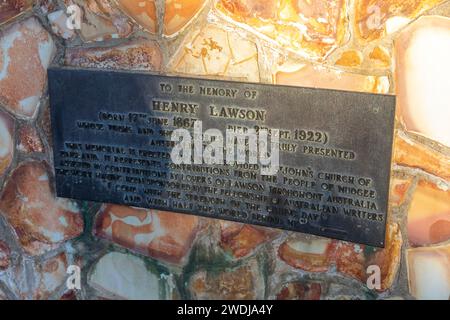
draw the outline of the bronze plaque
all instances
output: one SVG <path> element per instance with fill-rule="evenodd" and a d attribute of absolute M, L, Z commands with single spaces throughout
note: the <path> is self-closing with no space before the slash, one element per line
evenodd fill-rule
<path fill-rule="evenodd" d="M 53 68 L 48 71 L 52 121 L 55 176 L 57 196 L 83 200 L 114 203 L 198 215 L 307 233 L 380 247 L 384 247 L 388 201 L 395 106 L 395 96 L 318 89 L 154 75 L 146 73 Z M 258 136 L 259 151 L 266 140 L 265 160 L 279 150 L 279 165 L 266 172 L 268 162 L 254 162 L 250 134 Z M 231 152 L 226 147 L 226 142 L 239 140 L 225 138 L 229 132 L 249 134 L 240 141 L 245 147 L 233 149 L 236 161 L 221 162 L 210 157 Z M 180 130 L 192 136 L 192 150 L 183 149 L 190 140 L 184 136 L 178 140 L 172 135 Z M 173 161 L 174 147 L 185 162 Z M 245 157 L 247 162 L 238 161 L 238 155 Z"/>

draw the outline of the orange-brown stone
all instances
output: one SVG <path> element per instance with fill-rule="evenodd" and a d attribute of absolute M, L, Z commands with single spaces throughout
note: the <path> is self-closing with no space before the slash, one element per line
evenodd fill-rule
<path fill-rule="evenodd" d="M 223 0 L 218 3 L 218 8 L 227 12 L 240 21 L 244 21 L 249 18 L 252 18 L 256 20 L 261 18 L 264 19 L 272 19 L 276 18 L 277 14 L 278 5 L 277 0 L 273 0 L 265 1 L 265 3 L 261 3 L 261 1 L 255 0 Z"/>
<path fill-rule="evenodd" d="M 64 199 L 56 198 L 50 184 L 51 178 L 47 166 L 44 162 L 31 161 L 20 164 L 13 172 L 6 184 L 4 190 L 0 203 L 0 210 L 4 214 L 8 221 L 14 228 L 21 244 L 28 253 L 32 255 L 39 255 L 65 241 L 76 237 L 82 233 L 83 229 L 83 220 L 78 208 L 72 201 Z"/>
<path fill-rule="evenodd" d="M 414 168 L 418 168 L 432 174 L 448 180 L 450 179 L 450 157 L 446 156 L 431 148 L 417 142 L 416 142 L 402 134 L 397 134 L 395 137 L 394 152 L 394 162 L 400 165 Z"/>
<path fill-rule="evenodd" d="M 450 239 L 450 191 L 448 187 L 440 187 L 432 183 L 421 180 L 418 184 L 413 195 L 408 214 L 408 237 L 411 244 L 415 246 L 423 246 L 443 242 Z"/>
<path fill-rule="evenodd" d="M 197 14 L 205 4 L 208 1 L 204 0 L 166 0 L 165 3 L 164 28 L 164 34 L 168 36 L 174 35 L 184 28 Z"/>
<path fill-rule="evenodd" d="M 199 217 L 162 211 L 141 209 L 116 205 L 104 205 L 97 217 L 95 228 L 95 234 L 100 237 L 107 239 L 127 248 L 142 254 L 170 263 L 181 264 L 185 261 L 192 246 L 194 238 L 199 227 Z"/>
<path fill-rule="evenodd" d="M 241 258 L 246 256 L 253 252 L 258 246 L 268 241 L 277 234 L 276 230 L 249 225 L 231 222 L 222 221 L 220 222 L 221 230 L 221 240 L 220 245 L 225 251 L 229 252 L 236 258 Z"/>
<path fill-rule="evenodd" d="M 157 20 L 157 14 L 155 2 L 154 0 L 114 0 L 120 9 L 147 31 L 153 34 L 157 32 L 158 25 Z"/>
<path fill-rule="evenodd" d="M 333 262 L 335 247 L 334 241 L 322 238 L 309 240 L 303 239 L 297 239 L 293 237 L 282 244 L 279 248 L 278 253 L 281 259 L 293 267 L 312 272 L 323 272 L 327 271 Z"/>
<path fill-rule="evenodd" d="M 280 258 L 288 264 L 296 268 L 311 272 L 325 272 L 329 271 L 332 265 L 336 265 L 337 271 L 343 274 L 361 281 L 365 284 L 370 275 L 367 271 L 369 266 L 375 265 L 380 267 L 381 275 L 381 287 L 376 290 L 384 291 L 391 287 L 396 277 L 401 257 L 402 238 L 398 224 L 389 224 L 387 230 L 386 245 L 384 249 L 372 247 L 340 241 L 329 240 L 323 238 L 319 238 L 311 240 L 297 240 L 294 238 L 289 239 L 280 246 L 278 253 Z"/>
<path fill-rule="evenodd" d="M 283 286 L 283 287 L 280 291 L 276 296 L 276 300 L 320 300 L 322 291 L 321 283 L 311 282 L 292 282 Z"/>
<path fill-rule="evenodd" d="M 336 250 L 336 262 L 337 270 L 344 274 L 357 279 L 364 283 L 371 274 L 368 270 L 368 267 L 373 265 L 379 267 L 381 272 L 381 288 L 377 289 L 379 291 L 385 291 L 391 287 L 396 277 L 401 258 L 402 239 L 399 226 L 396 224 L 389 224 L 386 231 L 386 245 L 384 249 L 373 248 L 371 247 L 343 242 L 339 243 Z"/>
<path fill-rule="evenodd" d="M 343 52 L 340 57 L 335 63 L 337 65 L 347 67 L 356 67 L 361 65 L 363 57 L 361 53 L 361 52 L 354 50 L 350 50 Z"/>
<path fill-rule="evenodd" d="M 10 111 L 20 116 L 29 118 L 35 116 L 46 82 L 46 71 L 52 59 L 55 52 L 55 46 L 53 41 L 48 33 L 35 18 L 30 18 L 22 22 L 14 24 L 4 31 L 0 36 L 0 67 L 0 103 L 4 104 Z"/>
<path fill-rule="evenodd" d="M 1 1 L 0 2 L 0 25 L 9 21 L 19 15 L 27 11 L 31 10 L 34 1 L 32 0 L 3 0 Z"/>
<path fill-rule="evenodd" d="M 166 280 L 172 278 L 172 275 L 165 273 L 159 271 L 147 261 L 132 254 L 112 251 L 101 257 L 93 266 L 88 276 L 88 281 L 89 285 L 97 290 L 101 299 L 154 300 L 166 300 L 170 298 L 170 293 L 172 290 L 168 285 Z"/>
<path fill-rule="evenodd" d="M 35 128 L 30 125 L 24 125 L 19 129 L 19 133 L 18 150 L 27 153 L 42 153 L 44 150 L 44 146 L 42 141 L 38 133 Z"/>

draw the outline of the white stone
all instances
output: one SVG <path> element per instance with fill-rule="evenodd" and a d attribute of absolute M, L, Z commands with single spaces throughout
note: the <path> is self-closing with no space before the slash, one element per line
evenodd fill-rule
<path fill-rule="evenodd" d="M 111 252 L 101 258 L 95 266 L 93 271 L 89 278 L 90 284 L 97 289 L 104 290 L 110 294 L 121 298 L 133 300 L 137 299 L 144 300 L 155 300 L 160 298 L 160 281 L 158 276 L 148 270 L 143 260 L 135 256 L 116 252 Z"/>

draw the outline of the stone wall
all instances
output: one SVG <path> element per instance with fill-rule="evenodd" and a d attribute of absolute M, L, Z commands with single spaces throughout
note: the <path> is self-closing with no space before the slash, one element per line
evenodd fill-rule
<path fill-rule="evenodd" d="M 135 0 L 0 0 L 0 181 L 2 185 L 0 205 L 0 299 L 109 299 L 114 298 L 141 299 L 245 299 L 249 298 L 310 299 L 340 299 L 449 298 L 450 292 L 450 37 L 450 1 L 434 0 L 403 1 L 399 0 L 156 0 L 139 1 Z M 381 249 L 302 234 L 185 215 L 95 203 L 77 202 L 56 198 L 54 194 L 46 70 L 52 64 L 79 67 L 135 70 L 301 86 L 309 86 L 378 93 L 398 93 L 398 103 L 386 249 Z M 81 266 L 82 290 L 69 290 L 65 284 L 69 265 Z M 81 9 L 81 30 L 67 28 L 66 8 L 74 3 Z M 374 264 L 381 268 L 381 287 L 371 291 L 366 284 L 368 267 Z"/>

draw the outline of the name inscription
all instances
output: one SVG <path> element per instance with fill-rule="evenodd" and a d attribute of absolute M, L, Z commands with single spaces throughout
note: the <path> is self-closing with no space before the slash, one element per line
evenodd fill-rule
<path fill-rule="evenodd" d="M 54 68 L 49 70 L 49 86 L 52 117 L 56 189 L 58 196 L 90 201 L 107 202 L 192 214 L 308 233 L 382 247 L 384 243 L 388 197 L 395 101 L 393 96 L 221 81 L 159 76 L 140 73 Z M 175 129 L 186 129 L 194 133 L 197 121 L 202 121 L 203 129 L 238 130 L 244 133 L 266 131 L 269 135 L 277 129 L 279 133 L 279 167 L 276 175 L 261 175 L 260 163 L 195 164 L 175 164 L 171 158 L 171 152 L 177 143 L 170 138 Z"/>

